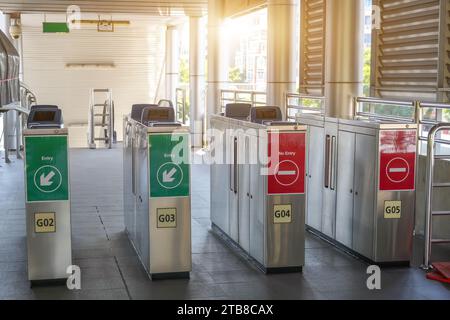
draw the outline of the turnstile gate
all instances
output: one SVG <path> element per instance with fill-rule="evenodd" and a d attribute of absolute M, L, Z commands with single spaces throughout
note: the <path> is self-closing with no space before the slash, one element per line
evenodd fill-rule
<path fill-rule="evenodd" d="M 64 280 L 68 278 L 67 268 L 72 265 L 71 240 L 71 214 L 69 160 L 68 149 L 68 130 L 63 128 L 61 112 L 57 107 L 38 107 L 32 109 L 28 121 L 28 130 L 24 130 L 25 152 L 25 179 L 26 201 L 27 246 L 28 258 L 28 278 L 33 283 L 44 281 Z"/>
<path fill-rule="evenodd" d="M 124 118 L 124 207 L 126 231 L 146 271 L 153 280 L 171 278 L 188 278 L 192 268 L 191 245 L 191 210 L 190 187 L 190 136 L 189 129 L 173 122 L 172 114 L 167 108 L 150 106 L 142 110 L 141 123 L 128 116 Z"/>
<path fill-rule="evenodd" d="M 290 123 L 273 122 L 265 123 L 259 119 L 257 123 L 216 115 L 210 117 L 211 128 L 217 133 L 221 133 L 221 137 L 214 137 L 213 163 L 211 167 L 211 217 L 213 228 L 219 235 L 237 245 L 266 273 L 277 272 L 294 272 L 301 271 L 305 260 L 305 195 L 306 141 L 306 127 Z M 272 109 L 267 112 L 259 115 L 272 115 Z M 253 112 L 255 118 L 257 113 Z"/>
<path fill-rule="evenodd" d="M 310 230 L 372 262 L 380 264 L 409 264 L 411 258 L 414 226 L 417 140 L 417 125 L 409 124 L 351 119 L 338 119 L 309 115 L 301 115 L 296 121 L 308 125 L 309 135 L 308 151 L 309 159 L 308 177 L 307 224 Z"/>

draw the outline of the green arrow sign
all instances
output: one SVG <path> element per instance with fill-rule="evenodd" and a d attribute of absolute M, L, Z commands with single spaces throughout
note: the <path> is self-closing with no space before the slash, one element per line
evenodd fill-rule
<path fill-rule="evenodd" d="M 153 134 L 149 135 L 150 193 L 150 198 L 173 197 L 188 197 L 190 194 L 190 168 L 189 163 L 190 157 L 189 134 L 185 133 L 175 133 L 173 134 Z"/>
<path fill-rule="evenodd" d="M 65 201 L 69 200 L 68 156 L 68 147 L 67 136 L 29 136 L 25 138 L 25 150 L 26 192 L 27 202 Z"/>

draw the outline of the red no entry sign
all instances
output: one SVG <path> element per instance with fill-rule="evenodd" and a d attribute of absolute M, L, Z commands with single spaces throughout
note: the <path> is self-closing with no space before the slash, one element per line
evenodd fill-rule
<path fill-rule="evenodd" d="M 400 191 L 415 190 L 415 185 L 416 151 L 417 147 L 417 134 L 416 130 L 390 130 L 380 132 L 380 169 L 379 182 L 381 191 Z"/>
<path fill-rule="evenodd" d="M 270 169 L 268 179 L 268 195 L 281 194 L 305 194 L 305 189 L 306 135 L 304 132 L 290 132 L 288 133 L 269 133 L 269 151 L 268 149 Z"/>

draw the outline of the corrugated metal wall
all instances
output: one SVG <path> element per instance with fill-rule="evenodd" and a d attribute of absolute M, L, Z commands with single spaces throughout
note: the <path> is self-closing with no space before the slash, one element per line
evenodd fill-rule
<path fill-rule="evenodd" d="M 42 29 L 43 16 L 22 15 L 23 33 L 23 45 L 24 79 L 36 94 L 39 104 L 56 104 L 62 108 L 66 126 L 74 128 L 71 132 L 76 135 L 72 141 L 78 140 L 72 146 L 86 145 L 86 137 L 84 128 L 80 128 L 80 124 L 87 124 L 90 92 L 91 88 L 112 88 L 116 109 L 116 129 L 118 133 L 118 139 L 122 140 L 122 116 L 129 112 L 132 104 L 153 102 L 164 63 L 164 37 L 165 25 L 153 22 L 142 17 L 130 20 L 132 25 L 117 27 L 114 33 L 97 32 L 96 26 L 85 26 L 80 30 L 74 30 L 67 34 L 43 34 Z M 66 69 L 66 63 L 114 63 L 115 68 L 110 70 L 88 69 Z M 160 88 L 159 92 L 164 92 L 164 88 Z M 47 16 L 47 21 L 51 19 Z"/>

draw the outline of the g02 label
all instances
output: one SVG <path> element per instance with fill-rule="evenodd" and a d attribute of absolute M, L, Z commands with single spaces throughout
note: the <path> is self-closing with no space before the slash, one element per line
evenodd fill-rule
<path fill-rule="evenodd" d="M 292 205 L 290 204 L 288 205 L 274 205 L 273 220 L 274 224 L 288 224 L 292 223 Z"/>
<path fill-rule="evenodd" d="M 55 233 L 56 231 L 56 217 L 55 213 L 35 213 L 34 225 L 35 233 Z"/>
<path fill-rule="evenodd" d="M 402 210 L 402 202 L 400 201 L 385 201 L 384 210 L 384 218 L 387 219 L 399 219 L 401 218 Z"/>
<path fill-rule="evenodd" d="M 176 228 L 177 226 L 177 209 L 175 208 L 165 208 L 163 209 L 157 209 L 157 228 L 159 229 L 172 228 Z"/>

